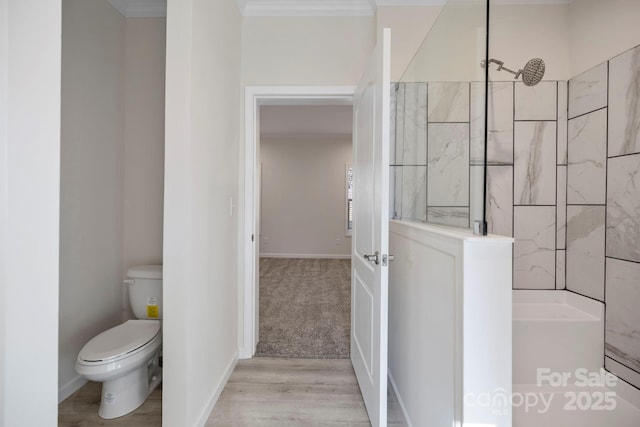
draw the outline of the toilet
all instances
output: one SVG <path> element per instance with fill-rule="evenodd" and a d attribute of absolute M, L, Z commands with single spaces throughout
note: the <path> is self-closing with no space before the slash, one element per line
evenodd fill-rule
<path fill-rule="evenodd" d="M 162 265 L 143 265 L 133 267 L 128 270 L 126 283 L 131 307 L 136 318 L 103 332 L 92 339 L 83 347 L 77 358 L 75 368 L 77 373 L 89 380 L 103 383 L 100 407 L 98 413 L 101 418 L 112 419 L 128 414 L 142 405 L 150 394 L 162 381 L 161 355 L 162 333 L 161 327 L 162 311 Z"/>

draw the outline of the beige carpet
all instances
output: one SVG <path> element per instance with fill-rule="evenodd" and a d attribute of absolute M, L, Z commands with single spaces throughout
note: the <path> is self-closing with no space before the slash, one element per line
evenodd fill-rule
<path fill-rule="evenodd" d="M 301 259 L 261 258 L 260 263 L 259 316 L 259 341 L 256 355 L 268 357 L 325 358 L 348 358 L 350 342 L 350 311 L 351 307 L 350 288 L 351 265 L 349 259 Z"/>

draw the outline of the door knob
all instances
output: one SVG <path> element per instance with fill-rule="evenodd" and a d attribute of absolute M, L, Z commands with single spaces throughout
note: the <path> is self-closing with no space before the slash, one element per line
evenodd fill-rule
<path fill-rule="evenodd" d="M 367 261 L 373 261 L 377 266 L 379 263 L 379 252 L 377 251 L 374 253 L 376 254 L 370 255 L 365 254 L 364 257 Z"/>

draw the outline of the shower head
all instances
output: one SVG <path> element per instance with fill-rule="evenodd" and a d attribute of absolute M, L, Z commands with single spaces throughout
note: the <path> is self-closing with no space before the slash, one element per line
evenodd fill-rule
<path fill-rule="evenodd" d="M 529 60 L 522 70 L 520 70 L 522 75 L 522 79 L 523 83 L 527 86 L 533 86 L 538 84 L 542 79 L 544 75 L 545 71 L 545 65 L 544 61 L 540 58 L 534 58 Z"/>
<path fill-rule="evenodd" d="M 540 58 L 533 58 L 526 63 L 523 69 L 518 70 L 517 72 L 504 67 L 504 62 L 496 59 L 489 59 L 489 63 L 493 62 L 498 65 L 498 72 L 503 70 L 511 73 L 515 75 L 514 79 L 518 79 L 521 75 L 523 83 L 527 86 L 536 86 L 542 79 L 545 72 L 545 62 Z M 486 64 L 484 60 L 481 64 L 484 68 Z"/>

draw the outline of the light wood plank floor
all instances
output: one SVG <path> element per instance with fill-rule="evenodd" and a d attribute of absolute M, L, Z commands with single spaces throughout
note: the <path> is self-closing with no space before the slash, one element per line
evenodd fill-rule
<path fill-rule="evenodd" d="M 350 360 L 346 359 L 287 359 L 255 358 L 239 361 L 207 422 L 206 427 L 355 427 L 371 426 L 369 421 Z M 132 414 L 113 420 L 103 420 L 97 414 L 100 399 L 101 383 L 90 382 L 59 405 L 59 427 L 115 426 L 119 427 L 160 427 L 162 423 L 162 396 L 161 387 L 155 390 L 147 401 Z M 396 399 L 389 395 L 389 427 L 405 427 Z"/>
<path fill-rule="evenodd" d="M 102 383 L 89 382 L 68 398 L 59 404 L 58 415 L 58 427 L 84 427 L 101 426 L 124 427 L 160 427 L 162 423 L 162 384 L 157 387 L 143 405 L 131 414 L 111 420 L 104 420 L 98 416 L 98 409 L 100 404 Z"/>
<path fill-rule="evenodd" d="M 283 359 L 256 358 L 249 360 L 239 361 L 207 423 L 206 427 L 223 427 L 258 426 L 262 427 L 315 426 L 370 426 L 367 415 L 351 365 L 349 360 L 322 359 Z"/>
<path fill-rule="evenodd" d="M 249 360 L 239 361 L 209 419 L 205 427 L 286 427 L 301 426 L 362 427 L 371 425 L 369 421 L 350 360 L 346 359 L 283 359 L 256 358 Z M 402 426 L 397 404 L 391 403 L 390 408 L 389 426 Z"/>

